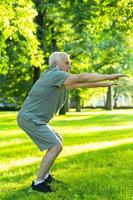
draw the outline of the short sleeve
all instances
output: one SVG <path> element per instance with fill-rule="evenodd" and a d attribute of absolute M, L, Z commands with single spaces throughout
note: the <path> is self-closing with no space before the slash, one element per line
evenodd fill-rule
<path fill-rule="evenodd" d="M 63 86 L 63 84 L 66 79 L 70 74 L 64 71 L 60 70 L 56 70 L 53 74 L 52 78 L 52 82 L 54 86 L 58 86 L 59 87 Z"/>

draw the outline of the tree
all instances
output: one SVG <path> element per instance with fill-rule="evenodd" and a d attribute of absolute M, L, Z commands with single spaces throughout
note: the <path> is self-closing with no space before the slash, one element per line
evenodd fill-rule
<path fill-rule="evenodd" d="M 101 0 L 81 0 L 67 1 L 65 2 L 60 0 L 55 2 L 54 0 L 33 0 L 35 7 L 30 0 L 28 2 L 24 0 L 22 1 L 18 0 L 15 6 L 12 0 L 10 2 L 2 0 L 2 4 L 7 13 L 8 4 L 14 16 L 6 14 L 12 23 L 11 29 L 14 27 L 13 35 L 11 39 L 7 36 L 12 45 L 12 49 L 16 45 L 20 46 L 20 50 L 16 49 L 16 54 L 21 56 L 23 60 L 19 59 L 19 63 L 22 63 L 23 68 L 29 66 L 34 66 L 38 73 L 39 68 L 45 69 L 48 63 L 48 57 L 54 50 L 65 51 L 71 56 L 73 68 L 71 73 L 80 73 L 86 71 L 90 72 L 111 73 L 118 72 L 120 68 L 122 72 L 131 71 L 131 64 L 128 63 L 130 58 L 132 57 L 129 48 L 128 39 L 132 29 L 132 21 L 131 2 L 128 0 L 126 2 L 122 0 L 119 1 L 115 0 L 112 1 L 108 0 L 103 1 Z M 5 64 L 4 70 L 8 69 L 13 60 L 16 64 L 14 56 L 8 63 L 9 55 L 9 51 L 7 51 L 7 42 L 2 41 L 2 56 L 4 57 L 2 66 Z M 91 95 L 89 90 L 81 90 L 76 92 L 80 98 Z M 4 16 L 1 21 L 3 28 L 8 27 L 4 23 Z M 15 34 L 17 37 L 17 44 L 14 40 Z M 21 55 L 21 48 L 26 49 Z M 22 17 L 18 18 L 20 9 Z M 39 72 L 34 80 L 34 81 L 39 77 Z M 30 20 L 29 17 L 29 12 L 31 12 Z M 10 42 L 8 47 L 10 50 Z M 128 69 L 124 69 L 126 65 Z M 74 95 L 74 91 L 70 94 Z M 22 14 L 26 12 L 25 16 Z M 20 65 L 17 63 L 16 67 Z M 33 76 L 35 77 L 36 71 Z M 35 25 L 37 22 L 37 28 Z M 5 31 L 3 34 L 9 31 Z M 10 55 L 13 55 L 12 51 Z M 43 62 L 43 57 L 44 59 L 44 65 Z M 15 14 L 17 9 L 17 14 Z M 12 68 L 14 68 L 14 63 Z M 37 38 L 35 35 L 36 32 Z"/>
<path fill-rule="evenodd" d="M 81 1 L 78 5 L 75 0 L 71 2 L 71 7 L 75 15 L 73 15 L 74 23 L 75 37 L 76 35 L 78 41 L 82 42 L 83 51 L 82 56 L 78 56 L 79 61 L 85 64 L 86 60 L 86 58 L 83 62 L 84 55 L 88 53 L 88 64 L 86 68 L 86 63 L 84 66 L 82 70 L 88 70 L 92 72 L 109 73 L 113 73 L 121 71 L 121 73 L 127 72 L 126 66 L 129 60 L 128 59 L 129 55 L 128 51 L 129 45 L 127 41 L 129 34 L 131 34 L 132 27 L 133 25 L 131 20 L 133 15 L 131 11 L 131 2 L 129 1 L 123 2 L 125 1 L 113 1 L 111 2 L 107 0 L 105 1 Z M 110 98 L 110 108 L 112 103 Z"/>
<path fill-rule="evenodd" d="M 0 7 L 0 39 L 1 43 L 0 48 L 1 55 L 0 64 L 0 72 L 3 76 L 4 84 L 0 85 L 0 93 L 3 101 L 7 102 L 14 103 L 15 106 L 19 107 L 22 103 L 26 96 L 31 86 L 32 70 L 32 65 L 37 66 L 41 66 L 43 61 L 43 56 L 41 51 L 39 48 L 39 43 L 37 39 L 35 34 L 36 30 L 36 27 L 33 21 L 37 13 L 33 7 L 33 3 L 29 0 L 30 1 L 20 0 L 14 1 L 2 1 Z"/>

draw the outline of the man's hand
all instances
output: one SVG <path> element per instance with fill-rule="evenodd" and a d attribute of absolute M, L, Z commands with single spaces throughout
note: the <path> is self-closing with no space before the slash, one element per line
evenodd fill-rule
<path fill-rule="evenodd" d="M 96 87 L 106 87 L 116 85 L 118 84 L 111 82 L 97 82 L 92 84 L 92 85 Z"/>
<path fill-rule="evenodd" d="M 121 74 L 113 74 L 109 75 L 109 80 L 116 80 L 122 77 L 127 77 L 127 75 Z"/>

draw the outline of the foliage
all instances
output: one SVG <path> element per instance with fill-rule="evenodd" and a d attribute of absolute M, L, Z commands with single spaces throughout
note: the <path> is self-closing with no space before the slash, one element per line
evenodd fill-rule
<path fill-rule="evenodd" d="M 129 74 L 131 78 L 133 77 L 132 64 L 133 55 L 132 48 L 133 44 L 132 35 L 132 29 L 133 25 L 132 20 L 132 8 L 131 1 L 117 0 L 112 1 L 108 0 L 103 1 L 101 0 L 84 0 L 80 1 L 74 0 L 65 2 L 61 0 L 57 1 L 49 0 L 29 0 L 6 1 L 2 0 L 0 8 L 0 23 L 1 27 L 0 31 L 1 43 L 1 58 L 0 71 L 5 74 L 8 73 L 9 68 L 13 69 L 21 69 L 25 68 L 26 73 L 22 72 L 25 78 L 28 76 L 33 77 L 31 74 L 27 74 L 28 69 L 31 69 L 32 66 L 41 67 L 43 71 L 48 63 L 48 58 L 52 51 L 65 51 L 70 55 L 72 62 L 72 73 L 90 72 L 109 73 L 120 72 Z M 94 94 L 95 93 L 84 89 L 79 89 L 71 93 L 72 97 L 78 95 L 84 98 Z M 27 80 L 27 85 L 32 83 L 30 79 L 29 82 Z M 12 87 L 12 91 L 16 88 Z M 25 90 L 20 92 L 25 93 Z M 12 75 L 9 77 L 13 77 L 13 73 Z M 40 20 L 41 24 L 38 23 Z M 9 82 L 11 83 L 11 78 Z"/>
<path fill-rule="evenodd" d="M 0 95 L 2 98 L 1 100 L 5 107 L 9 104 L 10 105 L 16 109 L 20 108 L 30 89 L 32 85 L 32 71 L 33 71 L 32 67 L 26 66 L 28 67 L 18 66 L 21 68 L 18 72 L 18 67 L 14 66 L 15 67 L 10 67 L 7 74 L 6 75 L 2 75 L 1 74 L 0 79 L 2 83 L 1 86 Z M 12 81 L 12 75 L 13 77 L 15 81 Z"/>
<path fill-rule="evenodd" d="M 133 47 L 129 41 L 132 42 L 131 36 L 133 23 L 132 22 L 132 9 L 130 1 L 114 1 L 112 2 L 107 0 L 105 1 L 96 1 L 82 1 L 78 4 L 73 0 L 71 4 L 71 9 L 74 13 L 73 16 L 75 35 L 76 39 L 82 41 L 79 50 L 80 51 L 82 47 L 82 54 L 76 58 L 76 62 L 74 64 L 75 68 L 74 68 L 74 72 L 87 71 L 91 72 L 108 73 L 115 73 L 115 72 L 131 74 L 132 62 L 132 57 L 131 46 Z M 74 96 L 78 94 L 80 90 L 78 88 L 78 92 L 74 92 Z M 86 98 L 89 94 L 86 90 L 82 90 L 86 92 Z M 91 95 L 96 95 L 93 91 Z M 77 70 L 75 69 L 78 65 Z M 82 93 L 79 94 L 82 96 Z"/>
<path fill-rule="evenodd" d="M 133 96 L 133 89 L 132 91 L 133 85 L 133 81 L 129 80 L 131 79 L 126 78 L 124 79 L 122 79 L 118 81 L 118 85 L 116 87 L 115 85 L 114 92 L 114 96 L 113 94 L 114 98 L 115 106 L 117 106 L 117 101 L 119 97 L 124 96 L 129 99 L 131 98 L 132 100 Z"/>
<path fill-rule="evenodd" d="M 33 5 L 31 1 L 21 1 L 19 0 L 14 3 L 14 1 L 10 1 L 2 2 L 0 6 L 0 23 L 1 27 L 0 31 L 1 45 L 1 68 L 0 68 L 2 73 L 6 73 L 11 64 L 13 66 L 15 65 L 19 65 L 21 62 L 23 65 L 27 64 L 37 66 L 42 64 L 41 53 L 39 56 L 39 51 L 38 46 L 39 44 L 36 38 L 35 32 L 36 30 L 35 24 L 33 22 L 34 19 L 37 14 L 37 13 L 33 7 Z M 3 67 L 6 66 L 8 67 Z"/>
<path fill-rule="evenodd" d="M 28 91 L 29 90 L 25 91 L 30 87 L 27 85 L 31 84 L 31 79 L 32 75 L 31 66 L 41 66 L 43 61 L 42 53 L 39 48 L 39 43 L 35 35 L 36 31 L 36 27 L 34 21 L 33 21 L 37 13 L 32 2 L 23 0 L 24 1 L 19 0 L 15 1 L 2 1 L 0 7 L 0 59 L 0 73 L 4 75 L 4 84 L 0 88 L 0 93 L 3 99 L 4 100 L 11 103 L 15 103 L 16 107 L 21 105 Z"/>

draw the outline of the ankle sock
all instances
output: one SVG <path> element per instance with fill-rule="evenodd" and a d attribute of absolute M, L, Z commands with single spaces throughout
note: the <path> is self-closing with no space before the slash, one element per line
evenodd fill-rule
<path fill-rule="evenodd" d="M 49 172 L 45 175 L 44 180 L 47 179 L 50 173 Z"/>
<path fill-rule="evenodd" d="M 45 181 L 43 180 L 39 180 L 37 181 L 36 182 L 35 180 L 34 185 L 37 185 Z"/>

